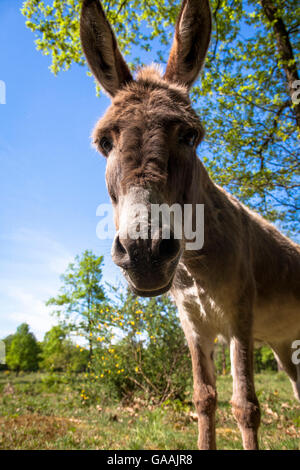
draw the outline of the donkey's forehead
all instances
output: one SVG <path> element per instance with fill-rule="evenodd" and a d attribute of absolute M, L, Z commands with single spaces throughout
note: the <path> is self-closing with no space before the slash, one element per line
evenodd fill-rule
<path fill-rule="evenodd" d="M 155 69 L 147 67 L 141 70 L 138 74 L 136 80 L 129 83 L 117 93 L 103 118 L 98 122 L 95 131 L 115 126 L 127 125 L 133 121 L 137 122 L 146 119 L 158 123 L 166 121 L 183 121 L 192 126 L 199 126 L 199 118 L 192 108 L 187 89 L 182 86 L 170 83 L 164 80 Z"/>
<path fill-rule="evenodd" d="M 152 65 L 140 69 L 136 76 L 136 80 L 129 83 L 118 93 L 113 100 L 113 105 L 118 106 L 123 104 L 125 100 L 135 101 L 139 100 L 143 102 L 149 98 L 153 101 L 156 98 L 163 100 L 169 100 L 188 105 L 190 104 L 188 93 L 188 91 L 184 86 L 166 81 L 162 76 L 162 72 L 159 66 Z"/>

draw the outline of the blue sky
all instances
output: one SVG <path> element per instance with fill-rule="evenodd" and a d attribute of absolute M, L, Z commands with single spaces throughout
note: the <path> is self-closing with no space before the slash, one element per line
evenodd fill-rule
<path fill-rule="evenodd" d="M 96 226 L 100 219 L 95 216 L 98 204 L 109 202 L 104 180 L 105 160 L 91 148 L 89 137 L 94 124 L 110 103 L 104 95 L 96 99 L 94 81 L 85 74 L 87 69 L 74 65 L 71 70 L 56 77 L 49 71 L 50 60 L 35 49 L 33 33 L 25 27 L 25 19 L 19 11 L 23 0 L 0 0 L 0 79 L 6 83 L 6 104 L 0 104 L 0 333 L 1 338 L 14 331 L 20 323 L 27 322 L 40 340 L 55 321 L 45 303 L 49 297 L 56 294 L 60 285 L 59 276 L 65 269 L 74 256 L 88 248 L 105 257 L 104 281 L 115 282 L 121 279 L 118 269 L 112 262 L 110 256 L 111 240 L 98 240 L 96 234 Z"/>

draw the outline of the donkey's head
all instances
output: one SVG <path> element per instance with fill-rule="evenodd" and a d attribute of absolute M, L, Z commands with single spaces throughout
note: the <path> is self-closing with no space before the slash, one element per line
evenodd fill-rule
<path fill-rule="evenodd" d="M 178 262 L 185 248 L 184 241 L 174 236 L 174 219 L 169 222 L 169 237 L 165 237 L 163 228 L 160 224 L 153 230 L 153 220 L 149 216 L 154 205 L 166 204 L 171 207 L 174 203 L 181 207 L 192 200 L 193 182 L 196 158 L 196 148 L 205 133 L 196 113 L 192 108 L 188 94 L 190 88 L 197 78 L 205 59 L 211 34 L 211 18 L 208 0 L 184 0 L 177 23 L 174 41 L 164 76 L 155 66 L 141 69 L 134 80 L 119 50 L 115 36 L 107 20 L 99 0 L 83 0 L 81 20 L 81 41 L 89 66 L 95 77 L 112 99 L 112 104 L 94 129 L 93 140 L 97 148 L 107 158 L 106 182 L 113 205 L 117 232 L 112 249 L 113 260 L 120 266 L 131 287 L 138 295 L 147 296 L 159 295 L 170 288 Z"/>

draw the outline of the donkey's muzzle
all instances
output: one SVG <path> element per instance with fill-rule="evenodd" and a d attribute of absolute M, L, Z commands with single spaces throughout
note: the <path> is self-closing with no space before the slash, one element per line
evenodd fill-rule
<path fill-rule="evenodd" d="M 153 296 L 158 295 L 170 289 L 175 271 L 181 252 L 181 242 L 172 236 L 168 239 L 157 238 L 151 239 L 143 239 L 139 238 L 135 240 L 128 238 L 122 238 L 117 234 L 113 244 L 112 253 L 113 262 L 121 267 L 126 278 L 133 289 L 138 295 L 145 296 Z"/>

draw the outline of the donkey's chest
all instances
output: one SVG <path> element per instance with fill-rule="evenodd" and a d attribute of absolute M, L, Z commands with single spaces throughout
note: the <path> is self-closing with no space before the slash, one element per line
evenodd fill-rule
<path fill-rule="evenodd" d="M 171 293 L 175 300 L 180 316 L 188 319 L 193 325 L 196 330 L 200 330 L 204 324 L 217 332 L 227 336 L 230 322 L 229 316 L 231 311 L 226 302 L 226 293 L 219 289 L 213 294 L 201 283 L 196 281 L 190 274 L 184 265 L 180 265 L 180 270 L 177 275 Z"/>

